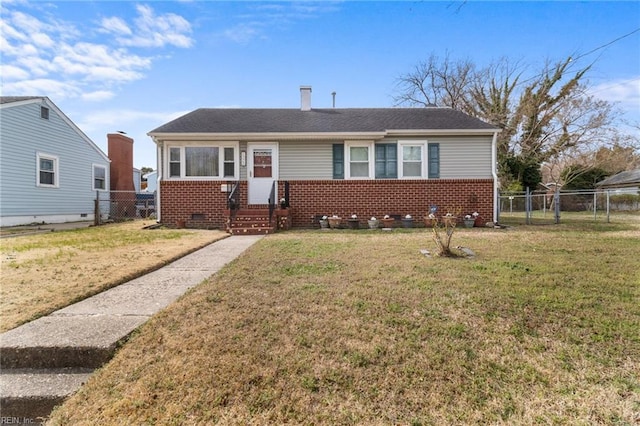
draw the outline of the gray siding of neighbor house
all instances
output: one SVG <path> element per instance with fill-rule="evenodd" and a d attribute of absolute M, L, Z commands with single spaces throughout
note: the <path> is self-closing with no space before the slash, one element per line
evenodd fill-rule
<path fill-rule="evenodd" d="M 440 144 L 440 178 L 445 179 L 492 178 L 491 155 L 492 136 L 433 136 L 416 138 L 406 137 L 399 140 L 420 140 Z M 300 180 L 333 179 L 332 145 L 341 141 L 312 142 L 300 141 L 284 141 L 279 143 L 280 167 L 279 176 L 280 180 Z M 379 143 L 397 143 L 398 139 L 377 141 Z M 246 179 L 246 173 L 240 177 Z"/>
<path fill-rule="evenodd" d="M 91 145 L 52 108 L 44 102 L 33 102 L 25 104 L 0 108 L 0 169 L 0 188 L 2 199 L 0 210 L 0 217 L 29 216 L 75 215 L 86 214 L 92 216 L 94 209 L 94 201 L 96 193 L 93 189 L 93 164 L 101 165 L 106 168 L 106 188 L 109 188 L 109 163 L 96 147 Z M 54 188 L 37 186 L 37 152 L 58 157 L 58 187 Z M 40 105 L 49 107 L 49 119 L 41 119 L 40 114 Z M 109 191 L 101 192 L 101 198 L 109 199 Z"/>

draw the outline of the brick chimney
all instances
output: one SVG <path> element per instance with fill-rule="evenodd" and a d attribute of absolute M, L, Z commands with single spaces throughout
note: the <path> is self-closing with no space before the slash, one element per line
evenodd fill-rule
<path fill-rule="evenodd" d="M 135 191 L 133 179 L 133 139 L 122 133 L 110 133 L 107 135 L 108 143 L 108 156 L 111 160 L 110 173 L 110 189 L 113 191 Z"/>
<path fill-rule="evenodd" d="M 300 86 L 301 102 L 301 110 L 304 111 L 310 111 L 311 109 L 311 94 L 312 90 L 311 86 Z"/>

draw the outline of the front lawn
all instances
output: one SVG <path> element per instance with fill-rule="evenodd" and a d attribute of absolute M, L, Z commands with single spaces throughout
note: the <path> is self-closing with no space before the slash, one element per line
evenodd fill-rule
<path fill-rule="evenodd" d="M 53 413 L 52 424 L 364 424 L 368 425 L 495 424 L 637 424 L 640 407 L 640 231 L 634 224 L 598 226 L 597 230 L 568 224 L 560 226 L 457 230 L 452 243 L 472 248 L 477 258 L 425 258 L 418 250 L 435 248 L 428 229 L 409 232 L 331 231 L 286 232 L 265 238 L 230 265 L 149 321 L 78 393 Z"/>
<path fill-rule="evenodd" d="M 0 240 L 1 269 L 0 284 L 0 332 L 7 330 L 131 279 L 157 268 L 187 253 L 226 236 L 222 231 L 155 229 L 143 229 L 153 221 L 136 221 L 80 229 L 19 236 Z"/>

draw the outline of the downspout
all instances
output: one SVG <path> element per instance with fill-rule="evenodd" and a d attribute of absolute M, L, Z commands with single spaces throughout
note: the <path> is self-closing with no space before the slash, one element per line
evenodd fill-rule
<path fill-rule="evenodd" d="M 160 185 L 162 178 L 162 144 L 158 142 L 154 136 L 153 139 L 157 146 L 157 156 L 156 165 L 157 169 L 156 198 L 156 217 L 157 223 L 161 223 L 161 196 L 160 198 L 161 190 Z"/>
<path fill-rule="evenodd" d="M 497 139 L 498 131 L 493 133 L 492 144 L 492 173 L 494 184 L 493 190 L 494 194 L 493 205 L 493 223 L 496 224 L 498 223 L 498 208 L 499 204 L 498 186 L 497 163 Z"/>

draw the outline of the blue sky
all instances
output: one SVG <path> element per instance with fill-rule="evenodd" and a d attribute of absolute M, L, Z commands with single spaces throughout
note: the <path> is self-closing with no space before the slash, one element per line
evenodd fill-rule
<path fill-rule="evenodd" d="M 156 167 L 155 146 L 146 133 L 174 118 L 199 107 L 300 107 L 299 86 L 312 85 L 312 107 L 331 107 L 332 91 L 336 91 L 336 107 L 392 107 L 398 77 L 432 54 L 470 60 L 481 66 L 504 57 L 521 62 L 530 75 L 540 71 L 547 61 L 556 62 L 569 56 L 580 57 L 575 68 L 594 63 L 589 75 L 593 95 L 617 103 L 631 122 L 640 122 L 640 2 L 557 1 L 553 2 L 400 1 L 375 2 L 353 1 L 332 2 L 218 1 L 42 1 L 2 0 L 2 18 L 0 75 L 3 95 L 47 95 L 106 153 L 106 133 L 122 130 L 134 139 L 134 167 Z"/>

